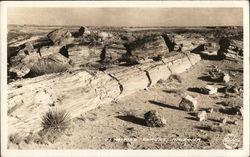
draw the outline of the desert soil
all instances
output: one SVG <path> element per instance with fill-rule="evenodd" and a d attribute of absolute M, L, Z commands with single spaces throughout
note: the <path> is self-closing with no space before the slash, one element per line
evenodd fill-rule
<path fill-rule="evenodd" d="M 239 145 L 235 148 L 242 149 L 243 119 L 240 115 L 232 115 L 219 112 L 219 108 L 225 107 L 219 102 L 226 101 L 233 102 L 233 105 L 243 106 L 243 96 L 225 97 L 225 92 L 220 92 L 210 95 L 204 95 L 188 89 L 189 88 L 201 87 L 209 84 L 218 87 L 224 87 L 224 83 L 211 82 L 205 79 L 203 79 L 207 72 L 212 66 L 216 65 L 221 69 L 229 73 L 231 77 L 230 83 L 235 83 L 239 86 L 243 84 L 243 64 L 241 60 L 237 62 L 226 60 L 221 61 L 211 60 L 201 60 L 201 61 L 180 75 L 183 81 L 172 79 L 161 81 L 155 85 L 144 90 L 139 91 L 129 96 L 121 98 L 108 104 L 104 105 L 85 113 L 78 117 L 71 120 L 69 129 L 63 134 L 59 136 L 52 142 L 46 142 L 42 144 L 32 142 L 28 144 L 23 143 L 18 146 L 10 143 L 9 148 L 32 149 L 224 149 L 223 139 L 229 133 L 235 134 L 240 140 Z M 194 96 L 198 99 L 199 110 L 203 110 L 210 107 L 214 108 L 214 112 L 208 114 L 207 120 L 199 122 L 194 116 L 192 112 L 183 111 L 178 108 L 178 106 L 184 93 Z M 167 122 L 166 127 L 146 127 L 143 115 L 150 110 L 155 110 L 164 116 Z M 206 125 L 215 126 L 221 125 L 224 131 L 210 131 L 205 128 Z M 228 117 L 228 121 L 225 125 L 218 121 L 223 117 Z M 167 92 L 173 89 L 182 89 L 176 93 Z M 236 125 L 232 123 L 235 119 L 239 123 Z"/>

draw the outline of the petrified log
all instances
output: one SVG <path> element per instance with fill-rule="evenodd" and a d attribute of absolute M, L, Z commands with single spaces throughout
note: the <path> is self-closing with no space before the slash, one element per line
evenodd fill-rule
<path fill-rule="evenodd" d="M 127 54 L 128 57 L 129 55 L 132 60 L 133 58 L 133 62 L 140 62 L 140 60 L 152 59 L 161 56 L 165 56 L 169 51 L 167 46 L 162 36 L 158 36 L 154 35 L 156 36 L 146 36 L 142 38 L 136 40 L 130 43 L 126 46 L 128 51 Z"/>
<path fill-rule="evenodd" d="M 72 35 L 68 30 L 64 29 L 57 29 L 53 31 L 48 34 L 47 37 L 56 45 L 65 45 L 71 43 L 73 43 L 71 42 L 75 39 L 72 36 Z"/>
<path fill-rule="evenodd" d="M 124 45 L 122 44 L 113 44 L 111 45 L 105 46 L 103 50 L 102 51 L 100 58 L 102 62 L 113 62 L 117 61 L 122 60 L 123 54 L 124 56 L 127 52 L 127 51 Z"/>
<path fill-rule="evenodd" d="M 174 73 L 180 73 L 184 71 L 200 60 L 200 56 L 196 54 L 190 54 L 176 53 L 176 54 L 167 58 L 163 59 L 163 62 L 153 62 L 127 67 L 120 67 L 112 69 L 109 69 L 103 72 L 99 71 L 76 71 L 69 73 L 65 73 L 49 74 L 33 78 L 25 79 L 10 83 L 8 86 L 8 134 L 17 133 L 24 137 L 31 132 L 38 132 L 41 128 L 41 120 L 42 116 L 51 109 L 54 108 L 64 109 L 68 111 L 72 118 L 79 116 L 82 113 L 101 105 L 130 94 L 153 85 L 160 79 L 168 79 L 169 76 Z"/>

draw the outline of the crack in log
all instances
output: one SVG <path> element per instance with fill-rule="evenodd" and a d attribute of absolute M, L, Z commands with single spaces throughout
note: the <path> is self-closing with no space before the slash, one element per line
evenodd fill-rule
<path fill-rule="evenodd" d="M 193 66 L 193 65 L 190 59 L 188 54 L 184 53 L 187 57 L 192 66 Z"/>
<path fill-rule="evenodd" d="M 139 70 L 145 72 L 149 82 L 148 83 L 147 87 L 150 87 L 152 83 L 152 80 L 148 71 L 147 70 L 143 70 L 139 67 L 137 67 Z M 158 66 L 158 65 L 157 64 L 157 66 Z"/>
<path fill-rule="evenodd" d="M 147 86 L 148 87 L 150 87 L 152 83 L 152 80 L 148 71 L 146 70 L 143 71 L 145 72 L 149 82 Z"/>
<path fill-rule="evenodd" d="M 109 76 L 118 82 L 119 87 L 120 91 L 120 96 L 122 93 L 124 88 L 123 87 L 123 86 L 117 78 L 111 74 L 108 74 Z"/>
<path fill-rule="evenodd" d="M 168 66 L 167 66 L 171 74 L 173 74 L 173 73 L 170 67 Z"/>

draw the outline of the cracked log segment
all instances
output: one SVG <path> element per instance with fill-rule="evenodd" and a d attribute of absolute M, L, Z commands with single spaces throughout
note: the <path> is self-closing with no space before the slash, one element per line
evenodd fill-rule
<path fill-rule="evenodd" d="M 173 73 L 182 73 L 200 60 L 200 56 L 197 54 L 190 54 L 177 53 L 162 60 L 162 62 L 149 62 L 144 64 L 140 64 L 129 67 L 120 67 L 106 70 L 105 72 L 97 71 L 77 71 L 69 73 L 61 73 L 44 75 L 39 77 L 26 79 L 10 83 L 8 86 L 8 134 L 17 133 L 22 135 L 20 136 L 25 136 L 31 132 L 38 132 L 41 128 L 41 121 L 42 117 L 49 109 L 56 108 L 68 110 L 72 119 L 87 111 L 118 98 L 129 95 L 139 90 L 146 88 L 155 84 L 158 80 L 162 79 L 166 80 Z"/>

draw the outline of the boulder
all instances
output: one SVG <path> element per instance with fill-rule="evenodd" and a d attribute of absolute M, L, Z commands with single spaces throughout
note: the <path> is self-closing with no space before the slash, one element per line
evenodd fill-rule
<path fill-rule="evenodd" d="M 221 57 L 219 58 L 224 59 L 228 57 L 233 57 L 233 59 L 236 55 L 243 56 L 243 45 L 241 41 L 233 40 L 223 37 L 224 38 L 221 38 L 219 42 L 220 48 L 217 53 L 218 57 Z"/>
<path fill-rule="evenodd" d="M 48 34 L 47 36 L 54 44 L 55 45 L 61 45 L 63 46 L 73 42 L 74 38 L 73 38 L 71 33 L 68 30 L 64 29 L 57 29 L 53 31 Z"/>
<path fill-rule="evenodd" d="M 201 90 L 201 93 L 206 94 L 213 94 L 217 93 L 218 88 L 217 90 L 217 88 L 210 85 L 207 85 L 199 90 Z"/>
<path fill-rule="evenodd" d="M 186 34 L 175 34 L 173 37 L 173 42 L 180 47 L 180 51 L 184 52 L 188 52 L 193 50 L 198 47 L 198 46 L 206 43 L 206 39 L 205 41 L 204 37 L 200 36 L 195 36 L 192 34 L 188 34 L 188 33 Z"/>
<path fill-rule="evenodd" d="M 127 56 L 134 59 L 134 61 L 139 63 L 141 61 L 139 60 L 153 59 L 158 57 L 165 56 L 169 51 L 162 36 L 146 36 L 144 37 L 136 40 L 126 45 L 127 51 L 128 49 Z"/>
<path fill-rule="evenodd" d="M 152 127 L 164 127 L 166 125 L 166 121 L 165 118 L 160 115 L 157 111 L 153 110 L 149 111 L 144 114 L 144 116 L 147 126 Z"/>
<path fill-rule="evenodd" d="M 113 38 L 113 34 L 106 32 L 100 32 L 97 34 L 99 38 L 101 38 L 102 41 L 104 41 L 110 38 Z"/>
<path fill-rule="evenodd" d="M 70 59 L 70 63 L 71 65 L 76 67 L 82 65 L 83 65 L 89 62 L 95 62 L 99 60 L 100 60 L 101 50 L 102 52 L 102 46 L 91 47 L 83 45 L 70 45 L 72 46 L 68 46 L 67 49 L 68 58 Z"/>
<path fill-rule="evenodd" d="M 186 111 L 194 111 L 196 110 L 198 106 L 197 105 L 197 100 L 191 96 L 189 95 L 188 95 L 183 98 L 182 99 L 179 105 L 179 108 Z"/>
<path fill-rule="evenodd" d="M 222 81 L 227 83 L 228 82 L 230 81 L 230 77 L 229 74 L 226 73 L 222 73 Z"/>
<path fill-rule="evenodd" d="M 100 58 L 102 62 L 110 62 L 121 61 L 123 56 L 127 53 L 127 51 L 124 45 L 122 44 L 114 44 L 106 46 L 105 46 L 101 53 Z"/>
<path fill-rule="evenodd" d="M 9 72 L 15 73 L 18 78 L 21 78 L 28 74 L 30 71 L 30 69 L 33 65 L 35 63 L 39 60 L 40 56 L 38 53 L 34 52 L 35 53 L 31 53 L 27 55 L 23 54 L 24 53 L 19 53 L 19 55 L 12 57 L 11 62 L 12 62 L 11 66 L 9 70 Z M 23 52 L 22 50 L 21 52 Z"/>
<path fill-rule="evenodd" d="M 90 31 L 86 28 L 88 27 L 85 27 L 81 26 L 78 31 L 78 37 L 81 36 L 85 35 L 83 34 L 89 35 L 90 33 Z"/>

